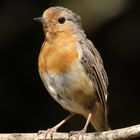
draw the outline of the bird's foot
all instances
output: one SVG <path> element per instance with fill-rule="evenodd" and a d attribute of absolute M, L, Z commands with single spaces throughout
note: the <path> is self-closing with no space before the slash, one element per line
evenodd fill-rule
<path fill-rule="evenodd" d="M 79 131 L 71 131 L 69 134 L 69 138 L 75 138 L 77 140 L 83 140 L 84 138 L 84 134 L 87 132 L 85 131 L 87 130 L 83 129 Z"/>
<path fill-rule="evenodd" d="M 46 130 L 42 130 L 38 131 L 38 135 L 42 135 L 45 136 L 45 140 L 48 136 L 48 135 L 51 137 L 48 137 L 52 139 L 53 135 L 53 133 L 57 132 L 57 131 L 59 128 L 61 126 L 72 117 L 76 114 L 73 113 L 71 114 L 64 119 L 59 123 L 53 127 Z"/>
<path fill-rule="evenodd" d="M 53 137 L 53 133 L 57 132 L 57 128 L 55 127 L 51 127 L 53 128 L 50 128 L 46 130 L 39 130 L 37 134 L 38 135 L 43 135 L 44 139 L 46 140 L 47 138 L 48 137 L 52 139 Z"/>

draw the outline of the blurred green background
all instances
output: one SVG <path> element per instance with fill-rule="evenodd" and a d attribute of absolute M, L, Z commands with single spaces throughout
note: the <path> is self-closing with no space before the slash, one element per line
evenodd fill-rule
<path fill-rule="evenodd" d="M 44 34 L 42 29 L 42 25 L 32 20 L 35 17 L 41 16 L 44 10 L 52 6 L 63 6 L 68 8 L 81 15 L 83 26 L 88 38 L 93 41 L 94 44 L 101 54 L 104 61 L 105 68 L 108 74 L 109 80 L 109 85 L 108 90 L 110 94 L 109 99 L 109 121 L 112 129 L 125 127 L 140 123 L 140 47 L 140 0 L 108 0 L 104 1 L 100 0 L 85 0 L 77 1 L 73 0 L 69 1 L 61 0 L 44 0 L 40 1 L 26 0 L 1 0 L 0 3 L 0 112 L 0 133 L 19 132 L 36 132 L 40 129 L 47 129 L 62 120 L 68 113 L 50 97 L 43 85 L 38 73 L 37 64 L 39 51 L 44 39 Z M 65 124 L 59 131 L 64 131 L 77 130 L 82 128 L 85 122 L 85 120 L 81 117 L 77 116 Z M 94 129 L 90 129 L 91 132 Z"/>

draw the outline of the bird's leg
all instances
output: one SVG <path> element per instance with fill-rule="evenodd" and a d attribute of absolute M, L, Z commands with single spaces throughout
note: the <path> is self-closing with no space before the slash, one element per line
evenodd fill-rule
<path fill-rule="evenodd" d="M 92 115 L 93 114 L 89 113 L 86 123 L 83 129 L 84 132 L 86 133 L 88 125 L 89 125 L 90 120 L 92 116 Z"/>
<path fill-rule="evenodd" d="M 92 115 L 93 114 L 89 113 L 86 123 L 83 129 L 79 131 L 72 131 L 69 133 L 69 137 L 72 137 L 70 136 L 75 137 L 76 137 L 78 140 L 80 136 L 81 136 L 83 140 L 83 135 L 86 133 L 88 125 L 92 116 Z"/>
<path fill-rule="evenodd" d="M 67 121 L 76 114 L 74 113 L 71 114 L 64 119 L 59 123 L 53 127 L 46 130 L 42 130 L 38 131 L 38 135 L 44 134 L 45 136 L 45 138 L 46 140 L 48 133 L 52 139 L 52 137 L 53 133 L 58 131 L 56 130 L 60 127 Z"/>

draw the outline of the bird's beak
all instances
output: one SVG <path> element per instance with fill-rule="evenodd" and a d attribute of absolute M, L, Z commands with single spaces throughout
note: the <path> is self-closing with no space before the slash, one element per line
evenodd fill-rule
<path fill-rule="evenodd" d="M 36 17 L 38 18 L 34 18 L 32 19 L 38 22 L 42 22 L 47 20 L 47 18 L 41 17 Z"/>

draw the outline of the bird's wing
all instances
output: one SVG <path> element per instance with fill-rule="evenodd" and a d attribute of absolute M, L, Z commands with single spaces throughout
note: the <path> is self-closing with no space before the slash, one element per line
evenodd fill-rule
<path fill-rule="evenodd" d="M 83 55 L 81 59 L 81 63 L 82 63 L 84 67 L 86 72 L 90 79 L 93 83 L 95 87 L 100 101 L 103 106 L 103 109 L 104 107 L 106 114 L 107 112 L 107 97 L 108 91 L 107 93 L 108 78 L 104 68 L 102 59 L 99 53 L 96 49 L 91 41 L 85 38 L 85 40 L 83 40 L 83 39 L 79 41 L 80 45 L 82 49 Z"/>

